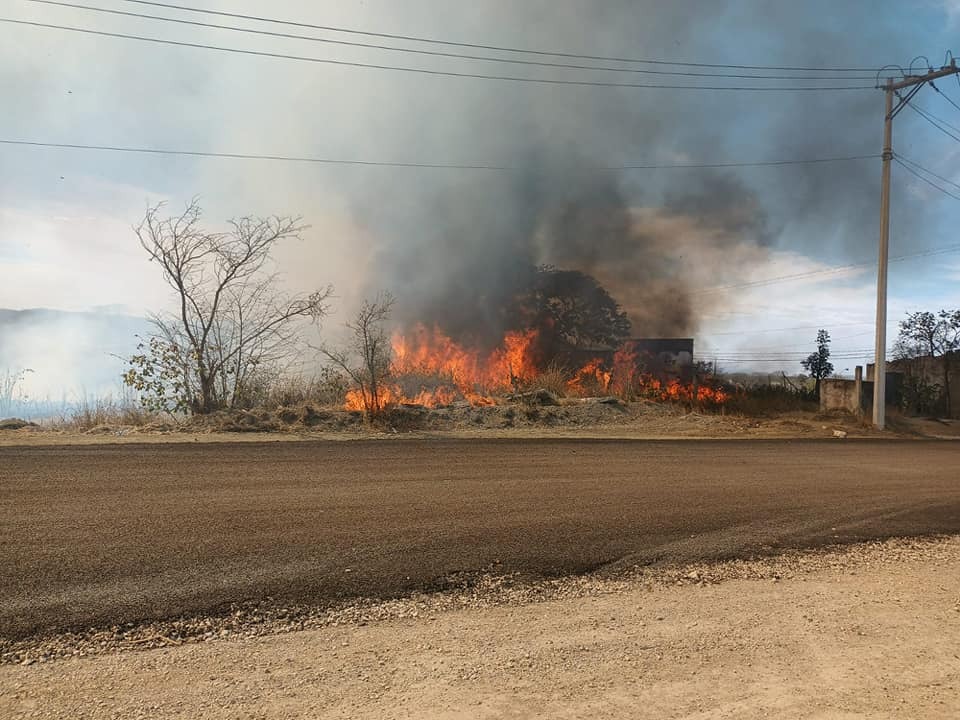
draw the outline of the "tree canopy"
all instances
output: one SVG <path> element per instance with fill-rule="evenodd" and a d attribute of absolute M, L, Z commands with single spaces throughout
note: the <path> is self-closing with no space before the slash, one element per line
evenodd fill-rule
<path fill-rule="evenodd" d="M 800 362 L 804 368 L 815 380 L 815 391 L 818 397 L 822 380 L 830 376 L 834 371 L 834 367 L 830 360 L 830 337 L 828 331 L 824 329 L 820 329 L 817 334 L 816 342 L 817 348 L 815 352 L 811 354 L 805 359 Z"/>
<path fill-rule="evenodd" d="M 160 409 L 201 414 L 245 404 L 266 372 L 274 371 L 291 352 L 297 337 L 295 321 L 303 319 L 317 320 L 326 314 L 330 286 L 305 295 L 287 295 L 278 289 L 277 276 L 269 271 L 270 253 L 279 240 L 298 237 L 302 228 L 298 218 L 242 218 L 231 221 L 227 232 L 210 232 L 201 227 L 201 209 L 194 199 L 179 216 L 161 217 L 162 204 L 149 209 L 136 232 L 150 260 L 158 264 L 163 278 L 174 294 L 177 312 L 153 315 L 154 333 L 140 347 L 141 352 L 130 358 L 130 368 L 124 376 L 125 383 L 140 392 L 146 405 Z"/>
<path fill-rule="evenodd" d="M 577 270 L 561 270 L 546 265 L 538 269 L 527 304 L 527 312 L 533 315 L 533 324 L 554 338 L 575 347 L 594 347 L 599 346 L 618 347 L 629 337 L 631 326 L 626 314 L 603 286 L 593 277 Z"/>

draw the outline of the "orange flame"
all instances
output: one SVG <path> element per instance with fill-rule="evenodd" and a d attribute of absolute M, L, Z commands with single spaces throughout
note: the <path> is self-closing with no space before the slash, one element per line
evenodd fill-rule
<path fill-rule="evenodd" d="M 596 358 L 590 361 L 576 372 L 571 380 L 566 383 L 568 391 L 578 395 L 586 395 L 594 388 L 598 388 L 604 392 L 608 391 L 613 373 L 604 369 L 602 359 Z"/>
<path fill-rule="evenodd" d="M 380 406 L 387 407 L 403 403 L 435 407 L 463 400 L 473 405 L 491 405 L 496 403 L 492 396 L 514 390 L 520 385 L 534 380 L 542 373 L 537 361 L 538 332 L 534 329 L 507 332 L 498 348 L 488 353 L 462 346 L 438 329 L 417 325 L 407 334 L 396 333 L 392 339 L 393 360 L 392 373 L 394 380 L 380 388 Z M 629 343 L 614 353 L 610 368 L 600 356 L 592 359 L 574 373 L 566 385 L 567 392 L 581 397 L 593 394 L 613 394 L 626 399 L 644 398 L 655 400 L 720 405 L 729 398 L 725 391 L 698 384 L 684 384 L 676 380 L 664 381 L 641 372 L 636 349 Z M 351 410 L 364 410 L 364 393 L 356 389 L 347 393 L 345 407 Z M 410 393 L 403 391 L 401 384 L 418 378 L 424 382 Z"/>

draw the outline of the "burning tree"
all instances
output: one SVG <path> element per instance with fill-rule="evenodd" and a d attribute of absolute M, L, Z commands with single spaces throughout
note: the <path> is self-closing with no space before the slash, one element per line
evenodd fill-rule
<path fill-rule="evenodd" d="M 229 231 L 217 234 L 200 228 L 201 209 L 194 199 L 178 217 L 161 218 L 162 203 L 149 209 L 135 232 L 151 260 L 159 264 L 165 281 L 174 291 L 178 312 L 152 315 L 154 332 L 131 359 L 123 381 L 140 392 L 146 404 L 158 409 L 200 414 L 248 404 L 258 384 L 293 352 L 297 335 L 296 320 L 318 320 L 325 315 L 332 288 L 327 287 L 303 296 L 287 296 L 277 289 L 277 276 L 267 271 L 272 248 L 281 240 L 298 237 L 303 228 L 299 218 L 280 217 L 262 218 L 245 217 L 231 221 Z"/>
<path fill-rule="evenodd" d="M 353 334 L 348 346 L 340 349 L 320 348 L 321 352 L 332 362 L 346 373 L 356 385 L 356 389 L 347 394 L 347 405 L 362 408 L 368 421 L 380 414 L 392 396 L 391 389 L 385 382 L 390 373 L 392 360 L 391 345 L 383 326 L 389 319 L 395 300 L 389 293 L 382 293 L 373 300 L 366 300 L 351 322 L 346 323 L 346 328 Z"/>

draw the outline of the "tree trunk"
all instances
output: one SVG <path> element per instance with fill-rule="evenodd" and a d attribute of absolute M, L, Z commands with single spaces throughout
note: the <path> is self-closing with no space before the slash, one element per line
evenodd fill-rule
<path fill-rule="evenodd" d="M 200 378 L 201 401 L 200 414 L 210 414 L 216 407 L 215 396 L 216 398 L 215 385 L 215 378 L 210 377 L 204 369 L 199 372 Z"/>

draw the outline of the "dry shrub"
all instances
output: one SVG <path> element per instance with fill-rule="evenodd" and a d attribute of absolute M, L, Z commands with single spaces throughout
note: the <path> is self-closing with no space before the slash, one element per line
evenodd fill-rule
<path fill-rule="evenodd" d="M 816 412 L 819 408 L 819 403 L 803 390 L 797 390 L 785 385 L 764 384 L 747 387 L 733 393 L 725 405 L 725 411 L 729 413 L 736 413 L 749 416 L 761 416 L 781 414 L 786 412 L 807 411 Z"/>
<path fill-rule="evenodd" d="M 293 376 L 283 376 L 274 382 L 267 393 L 263 406 L 270 409 L 295 407 L 306 404 L 313 404 L 326 407 L 343 406 L 350 384 L 348 378 L 342 373 L 333 368 L 323 367 L 315 377 Z"/>
<path fill-rule="evenodd" d="M 520 388 L 521 392 L 540 390 L 546 390 L 558 398 L 568 397 L 569 391 L 568 383 L 571 379 L 571 373 L 564 366 L 554 363 L 550 363 L 545 370 L 536 377 L 522 383 Z"/>

